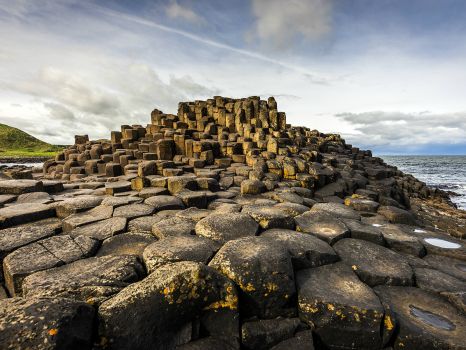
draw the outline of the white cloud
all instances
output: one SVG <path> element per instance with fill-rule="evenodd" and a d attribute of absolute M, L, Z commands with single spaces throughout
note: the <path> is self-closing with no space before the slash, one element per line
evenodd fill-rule
<path fill-rule="evenodd" d="M 353 125 L 355 132 L 344 135 L 348 142 L 368 148 L 374 148 L 397 149 L 402 151 L 429 145 L 448 145 L 463 144 L 466 139 L 466 112 L 450 113 L 433 113 L 429 112 L 409 113 L 393 112 L 374 111 L 362 113 L 343 113 L 335 115 L 337 118 Z"/>
<path fill-rule="evenodd" d="M 290 47 L 296 38 L 300 36 L 312 40 L 318 39 L 327 34 L 331 29 L 331 23 L 332 5 L 331 0 L 252 0 L 252 7 L 253 13 L 256 18 L 255 30 L 255 34 L 266 46 L 277 49 L 282 49 Z"/>
<path fill-rule="evenodd" d="M 167 6 L 166 9 L 166 13 L 170 18 L 175 19 L 179 19 L 195 24 L 201 24 L 205 23 L 205 19 L 196 13 L 191 9 L 185 6 L 180 5 L 176 0 L 172 0 Z"/>

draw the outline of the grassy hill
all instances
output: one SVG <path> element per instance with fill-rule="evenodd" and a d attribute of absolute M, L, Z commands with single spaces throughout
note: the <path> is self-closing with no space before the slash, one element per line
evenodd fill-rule
<path fill-rule="evenodd" d="M 54 156 L 58 151 L 62 150 L 63 146 L 58 146 L 52 145 L 38 139 L 19 129 L 0 123 L 0 157 L 43 157 Z"/>

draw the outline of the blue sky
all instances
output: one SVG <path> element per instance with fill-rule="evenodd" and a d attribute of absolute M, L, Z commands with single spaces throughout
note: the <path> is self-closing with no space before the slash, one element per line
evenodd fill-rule
<path fill-rule="evenodd" d="M 233 1 L 193 0 L 140 1 L 32 0 L 0 1 L 0 122 L 19 127 L 49 142 L 63 144 L 72 143 L 74 134 L 87 132 L 93 138 L 106 137 L 121 124 L 148 124 L 151 110 L 156 107 L 168 112 L 175 112 L 179 101 L 208 98 L 214 95 L 241 97 L 253 95 L 276 96 L 279 109 L 286 112 L 289 123 L 343 134 L 349 143 L 383 154 L 466 154 L 466 111 L 464 95 L 466 90 L 466 2 L 449 0 L 374 1 L 364 0 L 239 0 Z"/>

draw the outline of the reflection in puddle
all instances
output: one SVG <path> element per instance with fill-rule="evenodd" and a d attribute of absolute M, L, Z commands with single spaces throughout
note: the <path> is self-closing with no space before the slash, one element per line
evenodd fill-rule
<path fill-rule="evenodd" d="M 425 242 L 434 246 L 435 246 L 448 249 L 457 249 L 461 247 L 461 245 L 456 243 L 441 239 L 435 238 L 428 238 L 424 239 Z"/>
<path fill-rule="evenodd" d="M 384 225 L 380 224 L 372 224 L 372 226 L 377 227 L 381 227 Z"/>
<path fill-rule="evenodd" d="M 455 329 L 456 327 L 454 324 L 444 317 L 416 307 L 410 304 L 410 312 L 414 317 L 418 318 L 428 325 L 441 329 L 451 331 Z"/>
<path fill-rule="evenodd" d="M 414 229 L 414 232 L 417 233 L 425 233 L 428 232 L 422 229 Z"/>

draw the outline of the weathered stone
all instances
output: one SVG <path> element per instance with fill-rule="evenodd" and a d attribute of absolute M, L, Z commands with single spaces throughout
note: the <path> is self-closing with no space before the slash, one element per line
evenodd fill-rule
<path fill-rule="evenodd" d="M 118 181 L 114 182 L 109 182 L 105 183 L 105 188 L 107 196 L 108 195 L 113 195 L 118 193 L 130 191 L 131 189 L 131 182 L 127 181 Z"/>
<path fill-rule="evenodd" d="M 257 350 L 268 349 L 282 341 L 292 337 L 300 324 L 300 320 L 297 318 L 276 318 L 278 319 L 265 320 L 261 320 L 245 322 L 242 324 L 241 331 L 242 345 L 247 349 Z"/>
<path fill-rule="evenodd" d="M 242 291 L 240 295 L 240 306 L 245 315 L 254 315 L 264 318 L 292 315 L 297 311 L 292 308 L 291 301 L 295 293 L 294 276 L 291 259 L 286 249 L 279 244 L 264 237 L 246 237 L 227 242 L 217 253 L 209 264 L 236 283 Z"/>
<path fill-rule="evenodd" d="M 126 205 L 115 208 L 113 215 L 115 217 L 121 217 L 129 219 L 134 219 L 140 217 L 151 215 L 155 212 L 155 208 L 153 206 L 145 204 L 128 204 L 130 205 Z"/>
<path fill-rule="evenodd" d="M 37 272 L 25 278 L 23 284 L 23 296 L 29 298 L 35 296 L 52 297 L 62 297 L 84 301 L 92 304 L 101 302 L 113 294 L 117 293 L 128 285 L 137 281 L 144 275 L 144 270 L 137 257 L 125 255 L 123 256 L 114 256 L 92 257 L 87 259 L 79 260 L 69 264 L 43 271 Z"/>
<path fill-rule="evenodd" d="M 35 192 L 39 192 L 43 191 L 43 184 L 41 181 L 31 180 L 2 180 L 0 183 L 0 194 L 6 194 L 19 195 L 25 193 Z"/>
<path fill-rule="evenodd" d="M 145 204 L 149 205 L 155 208 L 156 211 L 166 210 L 179 209 L 184 209 L 185 207 L 181 199 L 178 198 L 173 196 L 164 195 L 160 195 L 158 196 L 150 197 L 145 200 Z"/>
<path fill-rule="evenodd" d="M 291 350 L 289 349 L 298 350 L 314 350 L 314 346 L 312 333 L 311 329 L 306 331 L 297 332 L 294 337 L 283 341 L 271 348 L 270 350 Z"/>
<path fill-rule="evenodd" d="M 188 218 L 184 218 L 175 216 L 173 217 L 164 219 L 156 223 L 152 227 L 152 234 L 160 239 L 167 237 L 174 236 L 188 236 L 194 234 L 195 225 L 195 221 Z"/>
<path fill-rule="evenodd" d="M 205 238 L 193 236 L 171 236 L 151 244 L 145 248 L 143 255 L 143 259 L 147 270 L 149 274 L 155 271 L 163 265 L 170 263 L 181 261 L 192 261 L 207 264 L 218 249 L 217 245 L 212 241 Z"/>
<path fill-rule="evenodd" d="M 77 213 L 78 214 L 73 214 L 64 219 L 62 223 L 64 232 L 69 232 L 76 228 L 99 221 L 107 219 L 111 217 L 113 213 L 113 207 L 107 206 L 102 206 L 102 205 L 94 208 L 85 212 Z"/>
<path fill-rule="evenodd" d="M 464 349 L 464 344 L 466 344 L 466 318 L 457 310 L 445 300 L 436 295 L 417 288 L 409 287 L 390 287 L 380 286 L 375 289 L 385 309 L 384 332 L 391 332 L 396 327 L 397 331 L 395 335 L 394 344 L 394 349 Z"/>
<path fill-rule="evenodd" d="M 126 288 L 112 298 L 101 304 L 98 311 L 99 319 L 99 334 L 101 339 L 105 339 L 112 348 L 123 349 L 138 348 L 136 349 L 174 348 L 176 339 L 173 335 L 185 324 L 190 321 L 204 308 L 224 308 L 237 309 L 237 297 L 235 288 L 231 282 L 212 269 L 202 264 L 191 262 L 179 262 L 163 266 L 143 280 Z"/>
<path fill-rule="evenodd" d="M 413 271 L 408 262 L 403 256 L 392 251 L 386 248 L 370 242 L 354 239 L 343 239 L 335 244 L 333 247 L 344 263 L 351 267 L 361 280 L 370 286 L 374 286 L 383 284 L 388 285 L 413 285 Z"/>
<path fill-rule="evenodd" d="M 417 237 L 410 235 L 404 231 L 399 226 L 395 225 L 383 225 L 380 229 L 383 235 L 385 241 L 388 247 L 392 249 L 401 253 L 408 254 L 418 257 L 422 257 L 426 254 L 424 246 Z"/>
<path fill-rule="evenodd" d="M 429 266 L 459 279 L 466 281 L 466 264 L 464 261 L 452 258 L 442 256 L 434 255 L 428 255 L 423 258 L 423 261 Z"/>
<path fill-rule="evenodd" d="M 347 226 L 340 220 L 325 213 L 323 214 L 311 211 L 305 213 L 294 218 L 296 225 L 296 230 L 305 233 L 311 234 L 327 242 L 332 245 L 341 239 L 346 238 L 350 236 L 350 232 Z"/>
<path fill-rule="evenodd" d="M 3 349 L 68 349 L 72 350 L 91 349 L 93 338 L 93 327 L 95 320 L 95 309 L 86 303 L 63 298 L 12 298 L 0 300 L 0 343 Z"/>
<path fill-rule="evenodd" d="M 210 214 L 213 213 L 209 210 L 196 208 L 197 207 L 193 207 L 182 210 L 181 210 L 176 213 L 175 216 L 182 218 L 190 219 L 196 222 L 197 222 L 206 217 Z"/>
<path fill-rule="evenodd" d="M 349 197 L 344 200 L 344 204 L 354 209 L 354 210 L 366 212 L 371 212 L 375 213 L 379 207 L 381 205 L 378 203 L 367 199 L 357 198 L 353 198 Z"/>
<path fill-rule="evenodd" d="M 382 215 L 389 220 L 389 222 L 397 224 L 402 224 L 413 225 L 416 223 L 413 214 L 403 209 L 392 206 L 382 206 L 378 209 L 377 213 L 381 214 Z"/>
<path fill-rule="evenodd" d="M 200 209 L 203 209 L 207 207 L 208 201 L 207 195 L 206 191 L 198 191 L 184 190 L 182 191 L 177 193 L 176 196 L 180 199 L 181 199 L 185 206 L 188 207 L 196 207 Z"/>
<path fill-rule="evenodd" d="M 446 273 L 429 268 L 414 268 L 415 277 L 416 285 L 420 288 L 427 291 L 436 293 L 449 292 L 462 292 L 466 291 L 466 282 L 458 279 Z"/>
<path fill-rule="evenodd" d="M 73 214 L 88 210 L 93 208 L 101 204 L 103 200 L 103 196 L 96 196 L 84 195 L 73 198 L 67 199 L 60 203 L 55 207 L 57 217 L 61 218 L 65 218 Z"/>
<path fill-rule="evenodd" d="M 35 272 L 48 269 L 65 264 L 90 256 L 97 250 L 98 242 L 88 237 L 78 237 L 74 239 L 66 235 L 47 238 L 20 248 L 6 256 L 3 262 L 3 268 L 6 285 L 10 294 L 14 296 L 20 296 L 22 282 L 25 277 Z"/>
<path fill-rule="evenodd" d="M 163 218 L 157 215 L 152 215 L 154 216 L 145 216 L 130 220 L 128 223 L 127 228 L 128 232 L 145 233 L 152 233 L 152 226 L 156 223 L 162 220 L 163 220 Z"/>
<path fill-rule="evenodd" d="M 132 196 L 116 197 L 111 196 L 107 196 L 102 200 L 101 205 L 106 206 L 110 206 L 114 208 L 116 208 L 125 205 L 134 204 L 138 204 L 143 202 L 143 198 L 136 197 Z"/>
<path fill-rule="evenodd" d="M 284 202 L 282 203 L 276 204 L 274 207 L 284 211 L 293 217 L 300 215 L 308 211 L 309 209 L 307 206 L 295 203 L 288 202 Z"/>
<path fill-rule="evenodd" d="M 148 234 L 140 233 L 127 233 L 111 237 L 105 240 L 96 255 L 98 257 L 110 255 L 114 256 L 117 255 L 134 255 L 142 258 L 142 254 L 145 248 L 156 240 L 154 237 Z"/>
<path fill-rule="evenodd" d="M 380 329 L 384 314 L 382 306 L 373 291 L 366 285 L 360 281 L 350 268 L 342 263 L 336 263 L 315 268 L 302 270 L 296 273 L 299 311 L 301 320 L 307 322 L 311 327 L 315 327 L 314 331 L 319 342 L 329 348 L 364 349 L 374 349 L 381 348 L 382 343 Z"/>
<path fill-rule="evenodd" d="M 261 181 L 257 180 L 250 180 L 248 179 L 241 182 L 241 194 L 249 194 L 256 195 L 261 193 L 265 191 L 265 186 Z"/>
<path fill-rule="evenodd" d="M 377 244 L 384 246 L 385 244 L 384 236 L 382 234 L 381 230 L 377 227 L 370 225 L 362 223 L 361 221 L 348 219 L 341 219 L 350 230 L 351 238 L 365 240 Z"/>
<path fill-rule="evenodd" d="M 50 218 L 55 216 L 55 211 L 53 207 L 49 205 L 45 204 L 37 203 L 24 203 L 22 204 L 13 205 L 8 207 L 0 208 L 0 228 L 4 228 L 22 224 L 43 219 Z"/>
<path fill-rule="evenodd" d="M 285 211 L 278 208 L 272 207 L 249 206 L 243 208 L 242 212 L 249 215 L 259 224 L 262 229 L 269 229 L 278 228 L 289 229 L 293 230 L 295 227 L 295 222 L 292 216 Z"/>
<path fill-rule="evenodd" d="M 335 262 L 339 259 L 333 248 L 325 242 L 313 236 L 295 231 L 283 229 L 271 229 L 261 233 L 261 236 L 266 237 L 280 244 L 287 249 L 292 259 L 293 265 L 295 270 L 304 268 L 315 267 Z"/>
<path fill-rule="evenodd" d="M 52 197 L 46 192 L 33 192 L 29 193 L 25 193 L 18 196 L 16 202 L 17 204 L 26 203 L 41 203 L 45 204 L 50 203 L 53 201 Z"/>
<path fill-rule="evenodd" d="M 153 196 L 165 195 L 169 195 L 169 191 L 166 188 L 162 187 L 151 187 L 147 188 L 144 188 L 140 191 L 138 196 L 142 198 L 146 199 Z"/>
<path fill-rule="evenodd" d="M 258 232 L 259 226 L 249 215 L 242 213 L 232 213 L 228 215 L 225 215 L 221 213 L 214 213 L 199 221 L 195 226 L 195 233 L 200 236 L 206 237 L 218 242 L 222 243 L 242 237 L 253 236 Z"/>
<path fill-rule="evenodd" d="M 355 211 L 349 208 L 342 204 L 334 203 L 316 203 L 310 210 L 310 212 L 315 213 L 326 213 L 338 218 L 347 219 L 360 220 L 360 214 Z"/>
<path fill-rule="evenodd" d="M 69 235 L 72 237 L 84 236 L 92 238 L 101 241 L 113 236 L 121 233 L 125 231 L 127 222 L 126 218 L 120 217 L 113 217 L 108 219 L 107 219 L 79 227 L 70 231 Z"/>

